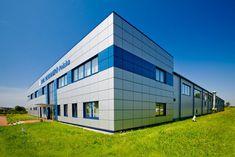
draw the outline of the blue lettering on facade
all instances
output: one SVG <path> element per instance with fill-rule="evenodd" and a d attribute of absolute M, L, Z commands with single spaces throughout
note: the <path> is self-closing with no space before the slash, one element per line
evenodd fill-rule
<path fill-rule="evenodd" d="M 67 60 L 59 66 L 57 67 L 43 78 L 42 78 L 40 82 L 41 82 L 41 85 L 43 83 L 52 77 L 60 71 L 62 70 L 69 65 L 70 65 L 70 60 Z"/>

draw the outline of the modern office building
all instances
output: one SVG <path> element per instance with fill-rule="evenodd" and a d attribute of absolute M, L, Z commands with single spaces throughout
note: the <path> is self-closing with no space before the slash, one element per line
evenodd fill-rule
<path fill-rule="evenodd" d="M 183 118 L 190 117 L 195 114 L 200 115 L 210 113 L 214 105 L 215 109 L 219 104 L 223 104 L 223 100 L 197 85 L 176 73 L 173 72 L 174 65 L 173 56 L 132 25 L 114 12 L 97 26 L 34 83 L 28 90 L 28 99 L 27 106 L 30 114 L 45 118 L 54 119 L 58 121 L 71 124 L 111 132 L 151 125 L 170 121 Z M 216 101 L 211 100 L 211 97 L 216 99 Z"/>

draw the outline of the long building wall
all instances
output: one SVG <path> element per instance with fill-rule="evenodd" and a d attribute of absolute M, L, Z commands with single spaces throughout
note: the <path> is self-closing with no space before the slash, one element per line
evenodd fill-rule
<path fill-rule="evenodd" d="M 188 80 L 177 74 L 173 75 L 174 67 L 173 55 L 171 55 L 140 31 L 117 14 L 112 13 L 86 36 L 35 82 L 28 90 L 28 100 L 27 105 L 31 114 L 49 118 L 49 112 L 57 120 L 63 122 L 112 132 L 122 130 L 151 125 L 171 121 L 175 119 L 190 117 L 197 112 L 197 115 L 205 114 L 211 111 L 212 103 L 208 103 L 207 99 L 203 100 L 203 95 L 210 93 L 199 87 L 195 87 L 201 91 L 201 98 L 194 98 L 194 89 L 195 84 Z M 182 84 L 190 87 L 189 95 L 182 94 Z M 91 72 L 81 79 L 75 78 L 76 72 L 80 74 L 80 68 L 82 73 Z M 216 103 L 222 104 L 222 100 L 217 97 Z M 76 114 L 71 111 L 76 109 Z M 90 113 L 89 118 L 85 114 Z M 96 117 L 90 118 L 91 115 Z M 50 107 L 53 109 L 51 112 Z"/>
<path fill-rule="evenodd" d="M 209 92 L 203 88 L 194 83 L 181 75 L 175 72 L 174 73 L 174 105 L 173 103 L 174 109 L 174 119 L 182 119 L 194 116 L 194 115 L 198 116 L 207 114 L 212 113 L 213 107 L 213 93 Z M 224 102 L 223 100 L 216 96 L 215 97 L 215 107 L 217 111 L 222 111 Z M 186 89 L 186 92 L 182 91 L 185 88 L 184 85 L 188 86 L 189 90 L 188 93 Z"/>

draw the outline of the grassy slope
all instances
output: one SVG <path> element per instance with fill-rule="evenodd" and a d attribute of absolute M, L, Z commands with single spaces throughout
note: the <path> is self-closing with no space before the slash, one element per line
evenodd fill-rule
<path fill-rule="evenodd" d="M 222 112 L 205 116 L 198 118 L 198 122 L 193 123 L 190 119 L 186 120 L 159 126 L 127 132 L 122 134 L 108 135 L 101 134 L 62 124 L 57 122 L 28 124 L 8 127 L 0 127 L 0 156 L 52 156 L 111 156 L 235 156 L 235 107 Z M 21 132 L 21 127 L 26 129 L 26 135 Z"/>
<path fill-rule="evenodd" d="M 7 118 L 8 124 L 11 124 L 19 121 L 30 120 L 39 119 L 37 117 L 26 114 L 7 114 Z"/>

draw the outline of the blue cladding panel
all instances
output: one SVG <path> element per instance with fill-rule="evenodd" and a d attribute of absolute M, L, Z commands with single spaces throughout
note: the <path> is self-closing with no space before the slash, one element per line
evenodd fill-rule
<path fill-rule="evenodd" d="M 155 76 L 156 66 L 149 62 L 127 51 L 116 46 L 114 46 L 114 57 L 115 55 L 114 62 L 114 67 L 116 67 L 141 75 L 148 78 L 153 79 L 155 80 Z M 166 80 L 166 84 L 173 86 L 173 75 L 167 72 Z"/>
<path fill-rule="evenodd" d="M 67 82 L 68 84 L 72 83 L 72 71 L 70 70 L 67 74 Z"/>
<path fill-rule="evenodd" d="M 109 48 L 106 49 L 102 51 L 98 54 L 98 61 L 101 62 L 104 60 L 108 59 L 109 55 Z"/>
<path fill-rule="evenodd" d="M 113 66 L 114 64 L 113 48 L 113 46 L 109 46 L 111 47 L 107 48 L 98 54 L 98 64 L 99 68 L 98 66 L 99 71 L 102 71 L 107 69 Z"/>

